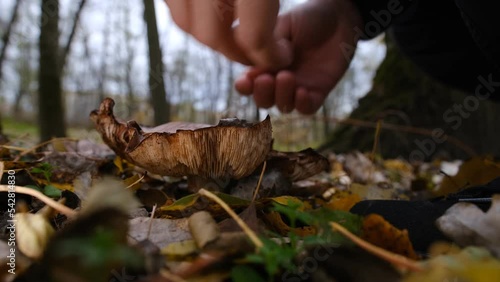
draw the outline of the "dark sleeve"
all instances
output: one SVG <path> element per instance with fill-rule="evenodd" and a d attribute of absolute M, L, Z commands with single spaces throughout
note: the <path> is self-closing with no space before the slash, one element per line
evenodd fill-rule
<path fill-rule="evenodd" d="M 414 3 L 418 0 L 352 0 L 357 7 L 363 21 L 363 26 L 359 28 L 361 33 L 360 35 L 361 39 L 370 39 L 375 37 L 383 32 L 395 21 L 403 15 L 406 10 Z"/>
<path fill-rule="evenodd" d="M 471 35 L 478 46 L 489 60 L 494 63 L 497 70 L 500 70 L 500 18 L 498 14 L 500 8 L 500 4 L 496 1 L 487 1 L 487 2 L 467 0 L 454 0 L 461 13 L 461 15 Z"/>

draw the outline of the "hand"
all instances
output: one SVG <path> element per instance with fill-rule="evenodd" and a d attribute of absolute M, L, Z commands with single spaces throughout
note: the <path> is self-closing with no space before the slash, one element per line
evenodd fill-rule
<path fill-rule="evenodd" d="M 312 114 L 320 108 L 329 93 L 342 77 L 349 65 L 358 41 L 358 36 L 355 31 L 355 26 L 362 27 L 362 21 L 357 10 L 349 0 L 310 0 L 286 14 L 279 17 L 276 28 L 278 38 L 289 40 L 294 51 L 294 57 L 291 65 L 276 72 L 270 72 L 264 68 L 257 66 L 253 67 L 242 77 L 237 80 L 236 85 L 237 90 L 243 94 L 253 94 L 255 102 L 259 107 L 268 108 L 276 104 L 279 110 L 286 113 L 296 109 L 303 114 Z"/>
<path fill-rule="evenodd" d="M 256 66 L 266 70 L 278 69 L 290 65 L 292 58 L 292 52 L 289 40 L 275 35 L 275 29 L 279 7 L 279 0 L 165 0 L 169 8 L 174 21 L 181 29 L 190 34 L 202 43 L 223 54 L 230 59 L 248 65 Z M 238 17 L 239 25 L 233 29 L 233 22 Z"/>

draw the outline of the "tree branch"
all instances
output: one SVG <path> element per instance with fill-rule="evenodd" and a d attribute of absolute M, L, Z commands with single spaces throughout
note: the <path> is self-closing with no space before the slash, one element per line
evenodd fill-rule
<path fill-rule="evenodd" d="M 59 72 L 61 76 L 63 71 L 67 60 L 67 58 L 71 49 L 72 43 L 76 33 L 76 30 L 78 26 L 82 11 L 87 1 L 85 0 L 81 0 L 78 7 L 77 11 L 75 13 L 73 24 L 72 28 L 65 46 L 64 47 L 61 52 L 59 60 Z"/>
<path fill-rule="evenodd" d="M 13 9 L 13 13 L 11 18 L 8 24 L 7 29 L 5 33 L 2 37 L 2 39 L 3 45 L 1 50 L 0 51 L 0 82 L 2 79 L 3 73 L 2 68 L 3 70 L 3 64 L 5 60 L 6 52 L 9 43 L 12 30 L 17 20 L 22 0 L 17 0 Z"/>

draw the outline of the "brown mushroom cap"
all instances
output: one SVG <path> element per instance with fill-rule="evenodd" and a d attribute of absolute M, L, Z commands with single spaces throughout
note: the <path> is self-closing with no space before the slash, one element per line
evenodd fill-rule
<path fill-rule="evenodd" d="M 120 156 L 130 162 L 156 174 L 181 177 L 194 175 L 211 179 L 239 179 L 252 173 L 258 166 L 264 162 L 271 148 L 272 138 L 272 130 L 269 116 L 262 122 L 255 124 L 251 124 L 235 119 L 223 120 L 216 126 L 199 125 L 203 128 L 191 130 L 178 130 L 174 133 L 165 131 L 161 132 L 146 132 L 135 122 L 122 123 L 116 120 L 113 114 L 114 101 L 107 97 L 101 104 L 98 110 L 92 110 L 91 117 L 106 144 Z"/>

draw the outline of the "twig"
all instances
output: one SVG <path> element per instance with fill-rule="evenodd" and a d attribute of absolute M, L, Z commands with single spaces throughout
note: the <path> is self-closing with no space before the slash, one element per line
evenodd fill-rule
<path fill-rule="evenodd" d="M 381 248 L 361 239 L 336 222 L 329 222 L 333 230 L 337 231 L 360 247 L 369 252 L 397 266 L 408 269 L 414 271 L 422 271 L 423 267 L 417 262 L 404 256 L 393 253 Z"/>
<path fill-rule="evenodd" d="M 261 184 L 266 167 L 267 163 L 267 161 L 266 160 L 263 164 L 263 165 L 259 179 L 252 199 L 252 203 L 254 203 L 260 189 Z"/>
<path fill-rule="evenodd" d="M 428 129 L 387 123 L 383 123 L 381 126 L 382 129 L 394 131 L 399 132 L 404 132 L 433 137 L 433 130 Z M 377 128 L 377 123 L 373 122 L 355 119 L 348 118 L 344 119 L 334 118 L 326 118 L 325 121 L 330 122 L 361 127 L 373 128 Z M 457 138 L 444 133 L 441 138 L 446 138 L 446 142 L 448 142 L 454 145 L 464 151 L 470 157 L 478 156 L 475 150 Z M 328 143 L 322 145 L 323 149 Z"/>
<path fill-rule="evenodd" d="M 239 225 L 256 247 L 258 249 L 262 248 L 263 247 L 263 243 L 258 237 L 253 230 L 249 228 L 247 224 L 232 210 L 226 203 L 217 196 L 211 192 L 202 188 L 198 192 L 199 194 L 208 198 L 212 200 L 221 206 L 236 222 Z"/>
<path fill-rule="evenodd" d="M 33 189 L 19 186 L 0 185 L 0 192 L 12 192 L 29 195 L 37 198 L 51 207 L 68 217 L 74 217 L 77 213 L 73 210 L 67 207 L 48 197 L 40 192 Z"/>
<path fill-rule="evenodd" d="M 0 145 L 0 147 L 4 148 L 9 150 L 20 151 L 22 152 L 28 150 L 25 148 L 15 146 L 5 145 Z"/>
<path fill-rule="evenodd" d="M 375 133 L 373 146 L 370 158 L 372 162 L 374 162 L 376 151 L 378 147 L 381 130 L 382 122 L 382 120 L 379 120 L 378 119 Z"/>
<path fill-rule="evenodd" d="M 36 145 L 26 150 L 18 155 L 14 160 L 14 161 L 18 161 L 21 157 L 38 149 L 46 145 L 56 141 L 66 141 L 64 140 L 71 141 L 78 141 L 78 139 L 66 137 L 62 137 L 60 138 L 53 138 L 49 140 Z"/>
<path fill-rule="evenodd" d="M 140 178 L 129 185 L 124 189 L 128 189 L 132 187 L 138 183 L 143 180 L 146 174 L 143 174 Z"/>
<path fill-rule="evenodd" d="M 150 218 L 149 219 L 148 230 L 146 238 L 148 238 L 148 240 L 151 232 L 153 219 L 156 211 L 157 206 L 156 203 L 153 207 Z"/>

